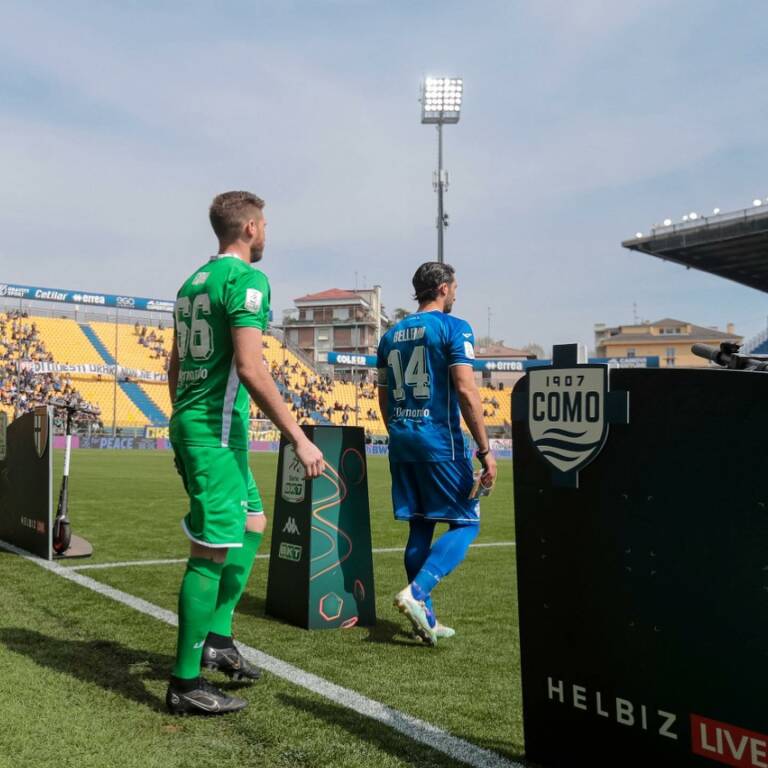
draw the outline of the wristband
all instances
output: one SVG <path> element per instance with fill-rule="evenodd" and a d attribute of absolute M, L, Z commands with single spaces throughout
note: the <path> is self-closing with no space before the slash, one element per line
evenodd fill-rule
<path fill-rule="evenodd" d="M 490 453 L 490 448 L 483 451 L 476 451 L 476 452 L 475 456 L 479 459 L 480 459 L 486 456 Z"/>

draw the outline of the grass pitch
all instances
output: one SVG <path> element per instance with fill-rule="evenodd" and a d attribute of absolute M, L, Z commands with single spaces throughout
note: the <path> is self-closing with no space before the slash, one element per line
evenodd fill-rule
<path fill-rule="evenodd" d="M 448 766 L 460 763 L 372 720 L 271 675 L 247 688 L 212 676 L 223 687 L 239 691 L 252 705 L 242 713 L 224 718 L 173 718 L 164 711 L 164 695 L 175 643 L 175 628 L 48 572 L 14 555 L 0 553 L 0 678 L 5 695 L 0 710 L 0 766 L 114 766 L 118 768 L 192 766 Z M 316 675 L 431 723 L 463 739 L 514 760 L 522 756 L 522 736 L 514 547 L 472 548 L 464 564 L 435 591 L 434 599 L 441 621 L 457 628 L 457 637 L 431 650 L 411 639 L 405 619 L 390 605 L 393 594 L 405 584 L 401 552 L 374 553 L 378 624 L 374 627 L 310 632 L 289 626 L 264 615 L 268 560 L 258 559 L 234 623 L 237 639 Z M 94 544 L 94 558 L 67 565 L 186 558 L 188 545 L 178 523 L 185 511 L 185 497 L 168 452 L 78 451 L 73 454 L 69 494 L 73 529 Z M 151 566 L 134 565 L 84 571 L 89 577 L 174 612 L 183 563 Z M 368 457 L 373 548 L 403 547 L 407 526 L 392 520 L 387 459 Z M 480 543 L 514 541 L 511 468 L 505 461 L 495 493 L 483 502 Z M 250 461 L 269 513 L 273 506 L 277 455 L 255 454 Z M 260 553 L 270 552 L 268 534 Z"/>

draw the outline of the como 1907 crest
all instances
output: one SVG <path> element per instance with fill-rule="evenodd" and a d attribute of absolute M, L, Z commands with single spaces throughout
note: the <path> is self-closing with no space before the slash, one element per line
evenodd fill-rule
<path fill-rule="evenodd" d="M 607 437 L 608 423 L 605 416 L 607 387 L 607 367 L 602 365 L 584 365 L 571 368 L 548 368 L 529 371 L 528 416 L 529 432 L 534 445 L 538 451 L 554 468 L 563 473 L 577 472 L 595 458 L 603 446 Z"/>
<path fill-rule="evenodd" d="M 552 467 L 552 481 L 556 486 L 578 488 L 578 473 L 598 456 L 608 437 L 609 424 L 627 424 L 629 417 L 629 401 L 627 392 L 609 392 L 609 368 L 603 364 L 578 364 L 578 344 L 554 346 L 552 366 L 530 368 L 524 387 L 516 389 L 513 395 L 513 420 L 526 422 L 531 441 L 537 452 Z"/>

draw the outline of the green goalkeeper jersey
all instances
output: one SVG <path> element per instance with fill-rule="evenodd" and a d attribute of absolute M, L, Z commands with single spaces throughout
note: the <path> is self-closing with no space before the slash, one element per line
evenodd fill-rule
<path fill-rule="evenodd" d="M 270 287 L 266 276 L 230 253 L 213 257 L 190 276 L 179 290 L 175 303 L 174 322 L 179 361 L 179 377 L 170 425 L 170 438 L 173 443 L 248 449 L 249 396 L 236 372 L 231 327 L 253 327 L 267 331 L 270 301 Z"/>

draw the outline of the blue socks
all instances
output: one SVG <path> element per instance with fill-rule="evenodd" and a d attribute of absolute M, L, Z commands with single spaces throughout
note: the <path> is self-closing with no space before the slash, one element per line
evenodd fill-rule
<path fill-rule="evenodd" d="M 479 525 L 451 523 L 448 531 L 431 546 L 435 526 L 435 522 L 419 518 L 410 521 L 410 533 L 405 552 L 405 565 L 414 598 L 425 602 L 430 613 L 432 608 L 430 594 L 437 584 L 448 575 L 464 560 L 467 550 L 479 533 Z"/>

